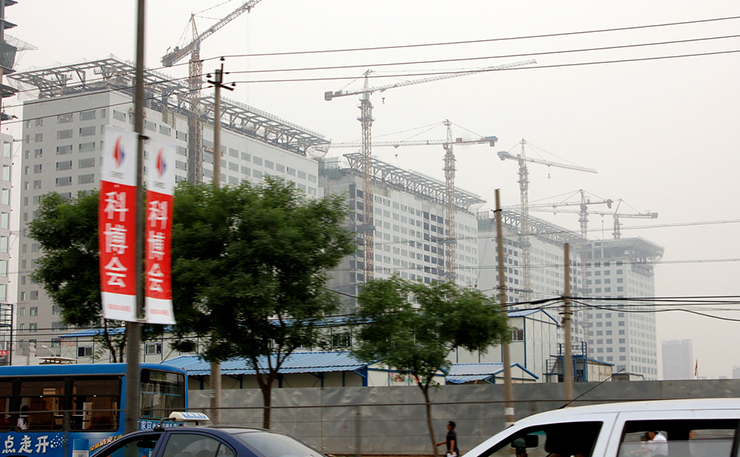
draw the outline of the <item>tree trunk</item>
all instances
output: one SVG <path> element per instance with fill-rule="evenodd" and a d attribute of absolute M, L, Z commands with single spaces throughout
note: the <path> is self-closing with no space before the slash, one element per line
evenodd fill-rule
<path fill-rule="evenodd" d="M 438 456 L 436 441 L 433 425 L 431 411 L 431 404 L 429 396 L 429 386 L 425 386 L 419 385 L 419 386 L 423 393 L 425 401 L 426 415 L 427 419 L 427 423 L 430 435 L 434 457 Z"/>
<path fill-rule="evenodd" d="M 272 382 L 268 382 L 266 383 L 261 383 L 260 388 L 262 392 L 263 398 L 263 429 L 270 429 L 271 411 L 271 388 Z"/>

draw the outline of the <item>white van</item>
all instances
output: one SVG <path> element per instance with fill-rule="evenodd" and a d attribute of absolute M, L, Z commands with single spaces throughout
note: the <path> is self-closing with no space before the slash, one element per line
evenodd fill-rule
<path fill-rule="evenodd" d="M 707 399 L 640 401 L 565 408 L 534 415 L 521 420 L 472 449 L 463 457 L 708 457 L 737 457 L 740 449 L 740 435 L 737 431 L 740 424 L 740 398 L 724 399 Z"/>

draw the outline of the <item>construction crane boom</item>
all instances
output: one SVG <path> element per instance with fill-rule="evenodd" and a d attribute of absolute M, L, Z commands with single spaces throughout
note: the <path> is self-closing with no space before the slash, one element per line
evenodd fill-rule
<path fill-rule="evenodd" d="M 520 153 L 515 156 L 506 151 L 500 151 L 496 153 L 502 161 L 507 159 L 520 161 L 521 160 L 532 163 L 561 168 L 591 173 L 598 173 L 595 169 L 583 167 L 575 165 L 560 163 L 553 162 L 545 160 L 532 158 L 528 157 L 523 157 Z"/>
<path fill-rule="evenodd" d="M 456 73 L 451 73 L 375 87 L 370 87 L 369 82 L 370 69 L 365 72 L 363 89 L 351 91 L 329 91 L 324 93 L 325 100 L 330 102 L 333 98 L 354 95 L 360 95 L 360 106 L 361 114 L 359 118 L 362 130 L 363 180 L 363 201 L 364 205 L 363 214 L 363 242 L 364 276 L 365 282 L 372 280 L 374 273 L 374 235 L 373 214 L 372 167 L 371 154 L 372 146 L 371 142 L 372 114 L 372 104 L 370 100 L 370 95 L 375 92 L 388 90 L 393 88 L 458 77 L 490 71 L 507 69 L 536 63 L 535 59 Z M 448 189 L 454 189 L 454 177 L 454 170 L 451 174 L 446 172 Z M 448 194 L 448 199 L 454 198 Z M 454 224 L 451 230 L 454 234 Z M 451 164 L 450 169 L 455 167 Z"/>
<path fill-rule="evenodd" d="M 441 145 L 445 149 L 444 168 L 446 180 L 445 199 L 445 271 L 448 278 L 454 279 L 456 264 L 456 234 L 454 193 L 455 165 L 454 146 L 459 145 L 482 144 L 488 143 L 490 147 L 494 147 L 498 139 L 496 136 L 489 136 L 472 139 L 452 138 L 451 123 L 448 119 L 443 123 L 447 128 L 447 138 L 443 140 L 384 141 L 371 143 L 371 147 L 389 147 L 398 148 L 402 146 L 424 146 Z M 332 143 L 329 148 L 354 148 L 364 146 L 361 142 Z"/>
<path fill-rule="evenodd" d="M 523 66 L 525 65 L 536 64 L 536 60 L 529 60 L 525 61 L 517 62 L 502 65 L 486 67 L 478 69 L 432 76 L 415 80 L 404 81 L 386 85 L 349 91 L 326 91 L 324 97 L 326 101 L 330 101 L 334 98 L 346 96 L 357 95 L 368 93 L 381 92 L 390 89 L 429 82 L 453 78 L 491 71 L 501 70 Z M 365 74 L 367 79 L 368 73 Z"/>
<path fill-rule="evenodd" d="M 172 51 L 163 56 L 161 60 L 163 66 L 170 67 L 192 52 L 203 40 L 211 35 L 240 15 L 245 12 L 249 12 L 260 0 L 249 0 L 240 6 L 199 35 L 194 35 L 193 40 L 188 44 L 182 48 L 177 47 Z M 191 21 L 194 21 L 194 16 L 191 16 Z"/>

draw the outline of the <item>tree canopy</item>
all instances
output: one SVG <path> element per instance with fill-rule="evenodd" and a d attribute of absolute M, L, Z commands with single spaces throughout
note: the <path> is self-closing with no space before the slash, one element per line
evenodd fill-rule
<path fill-rule="evenodd" d="M 360 307 L 355 319 L 356 329 L 352 352 L 359 359 L 366 362 L 382 362 L 404 374 L 411 376 L 424 395 L 426 405 L 428 426 L 435 456 L 437 451 L 431 417 L 430 388 L 436 384 L 434 378 L 440 371 L 445 372 L 450 368 L 449 356 L 456 347 L 485 352 L 490 346 L 507 341 L 509 334 L 506 318 L 492 299 L 475 289 L 459 287 L 450 282 L 435 282 L 429 285 L 393 277 L 389 279 L 373 280 L 366 284 L 358 298 Z"/>
<path fill-rule="evenodd" d="M 201 353 L 207 360 L 218 361 L 241 356 L 258 372 L 257 379 L 263 394 L 265 410 L 263 426 L 269 428 L 271 387 L 283 362 L 297 349 L 318 346 L 321 341 L 319 319 L 336 311 L 340 303 L 338 297 L 326 288 L 327 272 L 356 248 L 351 233 L 344 228 L 348 212 L 342 196 L 334 195 L 319 199 L 309 199 L 291 183 L 269 179 L 262 185 L 244 184 L 219 188 L 209 184 L 195 185 L 183 183 L 176 189 L 172 246 L 173 266 L 173 300 L 177 322 L 177 336 L 182 343 L 192 342 L 194 336 L 208 338 L 211 344 Z"/>
<path fill-rule="evenodd" d="M 39 242 L 43 255 L 39 258 L 36 269 L 30 276 L 33 281 L 40 283 L 53 302 L 61 309 L 62 323 L 83 327 L 103 325 L 102 339 L 105 345 L 111 351 L 113 362 L 121 361 L 126 339 L 122 334 L 114 335 L 108 332 L 109 326 L 118 327 L 120 322 L 103 320 L 100 289 L 98 235 L 98 191 L 79 194 L 74 200 L 66 199 L 55 193 L 50 193 L 42 197 L 37 216 L 29 225 L 29 236 Z"/>

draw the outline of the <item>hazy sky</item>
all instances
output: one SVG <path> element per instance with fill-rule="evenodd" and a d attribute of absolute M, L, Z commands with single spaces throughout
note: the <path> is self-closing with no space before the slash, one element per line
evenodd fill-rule
<path fill-rule="evenodd" d="M 412 74 L 479 68 L 536 58 L 536 68 L 474 75 L 399 88 L 373 95 L 375 139 L 409 138 L 416 127 L 440 125 L 416 139 L 445 139 L 444 119 L 455 123 L 455 137 L 498 136 L 496 148 L 481 145 L 457 148 L 457 185 L 493 202 L 494 189 L 501 188 L 503 205 L 518 205 L 517 164 L 512 161 L 501 162 L 494 152 L 504 149 L 515 153 L 522 138 L 539 149 L 527 149 L 528 156 L 598 169 L 598 175 L 530 165 L 530 202 L 561 200 L 583 188 L 597 199 L 624 199 L 624 212 L 657 211 L 657 220 L 623 219 L 623 237 L 640 236 L 665 247 L 665 256 L 656 269 L 657 296 L 740 296 L 736 279 L 740 273 L 740 210 L 737 174 L 740 169 L 740 85 L 740 37 L 740 18 L 701 23 L 562 36 L 549 35 L 740 16 L 740 4 L 735 0 L 692 2 L 653 0 L 535 2 L 407 0 L 354 1 L 350 0 L 261 0 L 250 13 L 239 17 L 202 43 L 206 72 L 218 67 L 218 57 L 225 55 L 226 80 L 240 83 L 229 96 L 341 142 L 361 139 L 356 96 L 323 101 L 324 91 L 361 88 L 361 75 L 368 69 L 396 77 L 373 80 L 373 87 L 412 78 Z M 22 54 L 16 68 L 21 71 L 114 56 L 133 61 L 135 57 L 135 0 L 109 0 L 22 0 L 5 14 L 17 27 L 6 32 L 39 48 Z M 658 315 L 658 340 L 692 339 L 701 377 L 731 376 L 732 366 L 740 366 L 740 352 L 726 349 L 740 344 L 740 323 L 673 311 Z M 200 32 L 241 4 L 242 0 L 148 0 L 146 65 L 157 69 L 167 48 L 188 43 L 190 14 L 196 12 Z M 444 180 L 442 148 L 374 149 L 381 160 Z M 591 215 L 589 238 L 611 237 L 612 218 Z M 568 228 L 579 231 L 577 214 L 531 213 Z M 705 305 L 694 309 L 725 318 L 740 319 L 735 305 Z M 393 47 L 384 50 L 243 57 L 247 55 L 360 48 Z M 479 43 L 404 48 L 400 45 L 480 41 Z M 187 64 L 161 71 L 180 78 L 187 75 Z M 328 66 L 326 70 L 266 72 L 260 70 L 297 69 Z M 415 61 L 466 59 L 417 65 Z M 690 54 L 694 57 L 651 59 Z M 625 60 L 629 62 L 573 65 Z M 336 149 L 330 155 L 352 152 Z"/>

